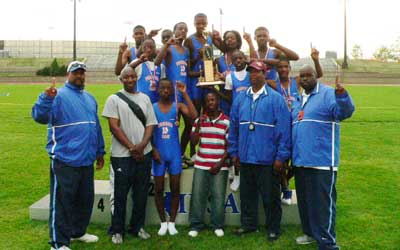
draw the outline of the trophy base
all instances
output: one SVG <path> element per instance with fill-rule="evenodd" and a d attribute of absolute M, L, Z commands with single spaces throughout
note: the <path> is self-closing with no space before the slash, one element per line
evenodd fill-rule
<path fill-rule="evenodd" d="M 226 83 L 222 81 L 207 81 L 205 82 L 199 82 L 195 85 L 198 86 L 203 86 L 218 85 L 223 85 Z"/>

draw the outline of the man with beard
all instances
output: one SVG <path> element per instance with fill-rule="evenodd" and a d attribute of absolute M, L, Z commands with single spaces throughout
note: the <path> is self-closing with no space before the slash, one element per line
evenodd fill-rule
<path fill-rule="evenodd" d="M 339 122 L 350 117 L 354 111 L 354 105 L 350 96 L 343 86 L 336 79 L 336 88 L 332 88 L 317 81 L 315 69 L 308 65 L 304 65 L 300 71 L 300 85 L 304 90 L 293 103 L 292 112 L 292 138 L 293 144 L 292 159 L 294 168 L 296 189 L 300 218 L 304 235 L 296 239 L 296 244 L 307 244 L 317 241 L 319 250 L 338 250 L 335 231 L 336 211 L 336 182 L 339 159 L 340 132 Z"/>
<path fill-rule="evenodd" d="M 58 90 L 53 85 L 40 95 L 38 100 L 32 108 L 32 116 L 35 121 L 42 124 L 48 124 L 48 142 L 46 148 L 51 159 L 50 180 L 50 205 L 49 228 L 51 249 L 69 250 L 70 240 L 77 240 L 88 243 L 98 241 L 98 236 L 87 234 L 86 230 L 89 223 L 93 207 L 94 197 L 94 179 L 93 162 L 97 160 L 96 169 L 101 169 L 104 164 L 104 142 L 101 128 L 97 114 L 97 103 L 93 96 L 84 90 L 86 65 L 78 60 L 70 63 L 67 69 L 67 80 L 64 86 Z"/>

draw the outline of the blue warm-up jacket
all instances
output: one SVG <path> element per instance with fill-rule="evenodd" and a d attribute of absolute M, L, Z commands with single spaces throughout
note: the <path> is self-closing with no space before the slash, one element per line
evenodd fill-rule
<path fill-rule="evenodd" d="M 272 165 L 275 160 L 285 161 L 290 158 L 291 139 L 290 132 L 290 113 L 283 97 L 275 91 L 265 84 L 263 88 L 263 93 L 253 102 L 253 95 L 250 88 L 246 91 L 240 93 L 234 101 L 232 107 L 230 115 L 230 127 L 228 139 L 228 151 L 231 157 L 239 157 L 240 162 L 252 164 L 267 165 Z M 248 126 L 254 126 L 254 130 L 250 130 Z"/>
<path fill-rule="evenodd" d="M 50 157 L 58 160 L 69 166 L 76 167 L 87 166 L 92 165 L 98 156 L 105 154 L 104 147 L 104 141 L 97 113 L 97 104 L 93 96 L 84 90 L 80 89 L 68 82 L 66 82 L 65 86 L 59 89 L 56 96 L 52 98 L 43 93 L 39 97 L 32 109 L 32 116 L 35 121 L 42 124 L 48 124 L 48 136 L 46 149 Z"/>
<path fill-rule="evenodd" d="M 352 116 L 355 108 L 352 99 L 348 93 L 340 95 L 335 95 L 335 89 L 321 83 L 317 83 L 306 103 L 302 106 L 303 96 L 299 95 L 293 103 L 292 108 L 292 139 L 293 147 L 292 160 L 294 166 L 311 167 L 317 167 L 329 169 L 332 167 L 337 167 L 339 162 L 340 130 L 340 126 L 339 122 Z M 303 109 L 303 117 L 299 119 L 299 114 Z"/>

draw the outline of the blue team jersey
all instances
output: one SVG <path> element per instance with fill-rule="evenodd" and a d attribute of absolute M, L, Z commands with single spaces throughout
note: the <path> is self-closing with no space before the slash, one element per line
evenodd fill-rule
<path fill-rule="evenodd" d="M 195 65 L 192 66 L 193 71 L 200 71 L 200 67 L 203 71 L 204 69 L 204 61 L 201 59 L 199 59 L 199 49 L 204 48 L 205 46 L 205 44 L 203 44 L 198 40 L 194 34 L 189 37 L 191 39 L 194 49 L 192 56 L 193 61 L 194 60 L 198 59 Z M 212 40 L 211 36 L 208 36 L 206 42 L 209 46 L 212 46 Z M 196 84 L 198 81 L 198 77 L 192 77 L 190 82 Z"/>
<path fill-rule="evenodd" d="M 161 77 L 161 65 L 159 66 L 154 65 L 154 70 L 152 70 L 147 62 L 145 62 L 141 64 L 137 67 L 142 67 L 142 73 L 140 77 L 137 81 L 136 89 L 141 92 L 147 95 L 150 99 L 152 103 L 153 103 L 157 102 L 159 98 L 158 89 L 159 81 Z"/>
<path fill-rule="evenodd" d="M 235 75 L 233 71 L 231 74 L 232 80 L 232 104 L 233 102 L 240 92 L 246 91 L 250 86 L 251 85 L 248 71 L 246 71 L 246 75 L 244 79 L 243 80 L 239 80 Z"/>
<path fill-rule="evenodd" d="M 153 142 L 155 146 L 159 152 L 161 157 L 163 161 L 170 161 L 176 157 L 180 158 L 181 153 L 179 141 L 179 132 L 177 124 L 176 126 L 177 112 L 177 105 L 174 101 L 170 110 L 166 113 L 161 112 L 159 108 L 158 103 L 153 103 L 155 113 L 158 123 L 153 132 Z"/>
<path fill-rule="evenodd" d="M 184 52 L 181 54 L 176 50 L 175 46 L 170 46 L 171 52 L 171 61 L 166 67 L 166 74 L 168 79 L 171 80 L 174 86 L 178 80 L 184 83 L 185 84 L 187 84 L 188 80 L 188 62 L 189 54 L 187 48 L 184 48 Z"/>
<path fill-rule="evenodd" d="M 132 62 L 133 60 L 137 58 L 137 49 L 134 47 L 132 47 L 130 48 L 131 54 L 130 62 L 129 60 L 128 63 Z"/>
<path fill-rule="evenodd" d="M 296 82 L 296 78 L 292 77 L 290 77 L 288 88 L 285 89 L 281 84 L 279 79 L 276 80 L 276 82 L 277 92 L 284 97 L 287 104 L 288 104 L 289 108 L 291 107 L 293 103 L 299 95 L 298 90 L 297 84 Z"/>

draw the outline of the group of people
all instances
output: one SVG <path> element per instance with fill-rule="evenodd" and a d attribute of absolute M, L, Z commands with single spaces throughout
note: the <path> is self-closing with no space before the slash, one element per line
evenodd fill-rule
<path fill-rule="evenodd" d="M 242 36 L 235 30 L 226 31 L 222 36 L 216 31 L 206 32 L 207 16 L 201 12 L 194 17 L 195 33 L 187 37 L 187 23 L 179 22 L 170 30 L 162 31 L 162 48 L 158 51 L 153 38 L 160 30 L 152 30 L 147 35 L 144 26 L 136 26 L 132 32 L 136 47 L 128 48 L 126 42 L 120 45 L 115 70 L 124 89 L 109 96 L 101 115 L 106 118 L 112 135 L 110 176 L 112 217 L 109 231 L 113 244 L 123 243 L 126 232 L 147 240 L 150 236 L 144 229 L 145 214 L 150 178 L 154 176 L 156 206 L 160 220 L 159 236 L 178 234 L 175 223 L 180 200 L 180 178 L 183 163 L 189 164 L 192 157 L 194 167 L 189 216 L 190 227 L 188 235 L 195 238 L 206 226 L 204 219 L 208 198 L 210 198 L 210 226 L 218 238 L 224 236 L 224 204 L 230 168 L 235 170 L 231 189 L 237 190 L 240 182 L 241 224 L 234 234 L 241 235 L 258 231 L 258 201 L 260 195 L 265 213 L 268 240 L 275 241 L 281 236 L 280 226 L 282 214 L 281 202 L 290 204 L 291 192 L 287 183 L 294 174 L 299 213 L 304 234 L 296 239 L 297 244 L 306 244 L 316 241 L 320 250 L 338 249 L 335 232 L 336 206 L 336 181 L 339 159 L 339 122 L 351 116 L 354 111 L 354 105 L 350 96 L 339 82 L 333 89 L 317 80 L 323 75 L 316 48 L 310 52 L 315 67 L 304 65 L 296 77 L 290 76 L 290 61 L 299 59 L 297 54 L 269 37 L 269 30 L 260 26 L 254 32 L 255 48 L 250 34 L 244 32 L 243 38 L 249 45 L 250 53 L 247 57 L 241 50 Z M 86 66 L 83 62 L 74 61 L 68 67 L 67 81 L 62 88 L 56 89 L 54 84 L 41 94 L 32 109 L 32 116 L 37 123 L 48 124 L 48 142 L 46 148 L 50 157 L 50 210 L 49 225 L 51 249 L 69 250 L 70 241 L 96 242 L 99 237 L 86 233 L 92 209 L 94 196 L 93 163 L 97 161 L 96 169 L 101 169 L 104 164 L 104 143 L 95 99 L 84 89 Z M 205 46 L 214 46 L 222 52 L 214 61 L 215 79 L 225 84 L 201 86 L 197 83 L 204 78 Z M 171 193 L 171 209 L 167 217 L 164 201 L 164 182 L 167 171 Z M 125 229 L 127 197 L 131 190 L 133 203 L 129 226 Z M 180 140 L 179 129 L 181 119 L 184 123 Z M 184 155 L 189 144 L 190 157 Z"/>

